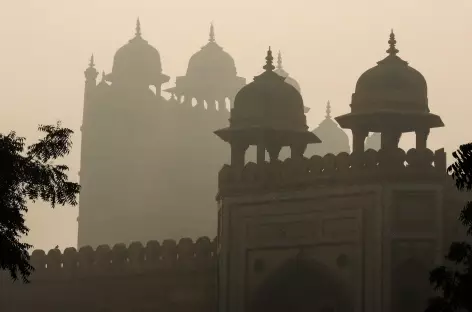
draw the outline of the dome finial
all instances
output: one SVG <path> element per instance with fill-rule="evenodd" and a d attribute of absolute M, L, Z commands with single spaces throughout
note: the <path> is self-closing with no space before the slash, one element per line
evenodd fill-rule
<path fill-rule="evenodd" d="M 280 50 L 279 49 L 278 56 L 277 65 L 277 69 L 283 69 L 282 62 L 282 58 Z"/>
<path fill-rule="evenodd" d="M 269 48 L 267 52 L 266 61 L 266 65 L 262 68 L 265 69 L 267 71 L 272 71 L 276 68 L 273 65 L 273 58 L 272 53 L 270 45 Z"/>
<path fill-rule="evenodd" d="M 327 119 L 331 119 L 331 105 L 329 99 L 326 106 L 326 117 Z"/>
<path fill-rule="evenodd" d="M 92 54 L 90 59 L 89 66 L 91 68 L 93 68 L 95 66 L 94 59 L 94 55 Z"/>
<path fill-rule="evenodd" d="M 136 27 L 136 31 L 135 33 L 136 37 L 141 37 L 141 26 L 139 17 L 137 18 Z"/>
<path fill-rule="evenodd" d="M 215 42 L 215 37 L 214 26 L 213 22 L 211 22 L 210 29 L 209 38 L 209 42 Z"/>
<path fill-rule="evenodd" d="M 395 56 L 399 51 L 396 47 L 397 40 L 396 42 L 395 35 L 393 29 L 391 29 L 390 37 L 388 42 L 390 47 L 389 48 L 386 52 L 390 55 L 391 55 Z"/>

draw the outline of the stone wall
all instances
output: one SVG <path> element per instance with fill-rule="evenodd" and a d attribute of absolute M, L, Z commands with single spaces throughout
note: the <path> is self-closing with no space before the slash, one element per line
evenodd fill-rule
<path fill-rule="evenodd" d="M 7 272 L 1 272 L 0 289 L 0 310 L 5 312 L 10 311 L 20 312 L 25 311 L 49 312 L 58 311 L 206 311 L 216 311 L 216 270 L 215 241 L 204 237 L 194 242 L 190 239 L 181 239 L 178 243 L 172 240 L 167 240 L 163 242 L 151 241 L 144 246 L 140 243 L 133 243 L 128 246 L 121 244 L 113 246 L 103 245 L 94 250 L 90 247 L 83 247 L 78 251 L 74 248 L 68 248 L 62 253 L 57 248 L 46 253 L 42 250 L 35 250 L 31 256 L 31 262 L 35 269 L 30 284 L 23 284 L 19 281 L 12 283 Z"/>

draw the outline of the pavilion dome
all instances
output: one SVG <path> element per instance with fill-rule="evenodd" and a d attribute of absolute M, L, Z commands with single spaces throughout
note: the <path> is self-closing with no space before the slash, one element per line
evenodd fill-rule
<path fill-rule="evenodd" d="M 394 32 L 392 31 L 389 42 L 388 56 L 377 63 L 375 67 L 371 68 L 362 74 L 358 80 L 356 85 L 355 92 L 352 96 L 352 112 L 398 111 L 419 112 L 425 113 L 429 112 L 427 92 L 427 83 L 423 75 L 415 69 L 409 66 L 407 62 L 401 59 L 397 54 L 400 51 L 395 47 L 396 43 Z"/>
<path fill-rule="evenodd" d="M 285 81 L 285 78 L 274 72 L 275 68 L 272 63 L 273 59 L 271 50 L 269 49 L 266 59 L 265 72 L 258 76 L 254 77 L 254 81 L 245 86 L 237 93 L 231 113 L 230 125 L 235 128 L 240 127 L 247 128 L 256 127 L 285 130 L 300 131 L 307 131 L 306 118 L 304 112 L 303 100 L 297 89 Z"/>
<path fill-rule="evenodd" d="M 158 86 L 170 79 L 168 77 L 162 74 L 161 58 L 158 50 L 142 38 L 140 23 L 138 18 L 135 37 L 115 52 L 112 73 L 107 76 L 107 80 L 114 82 L 123 81 L 130 82 L 130 81 L 139 82 L 148 85 Z"/>
<path fill-rule="evenodd" d="M 200 77 L 204 76 L 208 78 L 212 77 L 216 78 L 225 77 L 233 77 L 237 76 L 237 72 L 234 60 L 230 54 L 224 51 L 222 47 L 217 44 L 215 40 L 214 27 L 212 23 L 210 30 L 209 42 L 204 46 L 199 51 L 192 55 L 189 61 L 186 76 L 189 77 Z"/>

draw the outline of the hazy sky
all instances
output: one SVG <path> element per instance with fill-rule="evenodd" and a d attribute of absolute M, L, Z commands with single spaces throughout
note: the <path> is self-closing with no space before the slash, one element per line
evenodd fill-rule
<path fill-rule="evenodd" d="M 94 53 L 98 71 L 110 72 L 115 51 L 134 35 L 135 20 L 139 15 L 142 26 L 143 37 L 161 52 L 164 72 L 173 78 L 165 87 L 173 85 L 176 76 L 185 74 L 188 58 L 207 42 L 210 21 L 214 22 L 217 42 L 234 57 L 239 75 L 249 79 L 261 72 L 267 47 L 271 45 L 275 51 L 282 50 L 285 68 L 301 85 L 305 104 L 312 108 L 308 115 L 309 125 L 313 127 L 323 119 L 326 101 L 331 99 L 333 116 L 347 112 L 356 81 L 360 74 L 385 56 L 390 29 L 394 28 L 401 57 L 424 74 L 428 82 L 430 110 L 442 116 L 447 128 L 432 131 L 428 145 L 433 149 L 444 147 L 449 153 L 470 138 L 472 50 L 472 0 L 398 0 L 394 1 L 340 0 L 323 1 L 305 0 L 278 1 L 258 0 L 174 0 L 170 1 L 86 0 L 76 1 L 54 0 L 4 1 L 0 16 L 0 37 L 3 43 L 0 53 L 0 75 L 2 112 L 0 116 L 0 131 L 7 132 L 13 129 L 30 140 L 37 137 L 36 126 L 41 123 L 53 123 L 59 120 L 76 131 L 74 149 L 67 161 L 71 168 L 72 179 L 77 179 L 80 153 L 80 126 L 82 118 L 84 71 L 91 53 Z M 26 221 L 32 230 L 27 240 L 37 248 L 48 249 L 58 245 L 62 248 L 77 245 L 77 208 L 64 207 L 53 210 L 42 204 L 32 204 Z M 411 138 L 402 141 L 402 146 L 412 146 Z"/>

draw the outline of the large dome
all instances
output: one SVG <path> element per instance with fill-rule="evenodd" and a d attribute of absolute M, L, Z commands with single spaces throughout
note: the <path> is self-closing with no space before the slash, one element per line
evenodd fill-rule
<path fill-rule="evenodd" d="M 107 77 L 108 80 L 114 83 L 123 81 L 130 82 L 136 82 L 148 85 L 160 86 L 163 83 L 168 81 L 170 78 L 162 74 L 161 60 L 159 51 L 142 38 L 141 33 L 140 23 L 138 19 L 137 24 L 135 37 L 122 47 L 115 53 L 112 71 Z"/>
<path fill-rule="evenodd" d="M 277 74 L 273 71 L 275 68 L 272 63 L 273 59 L 271 50 L 269 49 L 266 59 L 265 72 L 258 76 L 254 77 L 254 81 L 242 88 L 235 97 L 234 106 L 231 112 L 231 117 L 230 121 L 231 127 L 236 128 L 242 127 L 246 128 L 251 127 L 258 127 L 285 130 L 302 131 L 307 131 L 306 118 L 304 112 L 303 100 L 299 92 L 291 85 L 285 82 L 285 78 Z"/>
<path fill-rule="evenodd" d="M 389 42 L 390 48 L 387 50 L 388 56 L 382 60 L 378 62 L 376 66 L 363 73 L 358 80 L 356 85 L 355 92 L 352 96 L 352 112 L 391 111 L 405 111 L 428 112 L 427 84 L 425 79 L 421 73 L 408 65 L 408 63 L 397 56 L 398 50 L 395 46 L 396 42 L 394 33 L 392 31 Z"/>
<path fill-rule="evenodd" d="M 229 53 L 225 52 L 222 47 L 217 44 L 215 40 L 213 25 L 211 25 L 209 42 L 191 57 L 189 61 L 186 76 L 191 77 L 197 76 L 198 77 L 204 76 L 208 78 L 234 77 L 237 75 L 237 72 L 234 60 Z"/>

